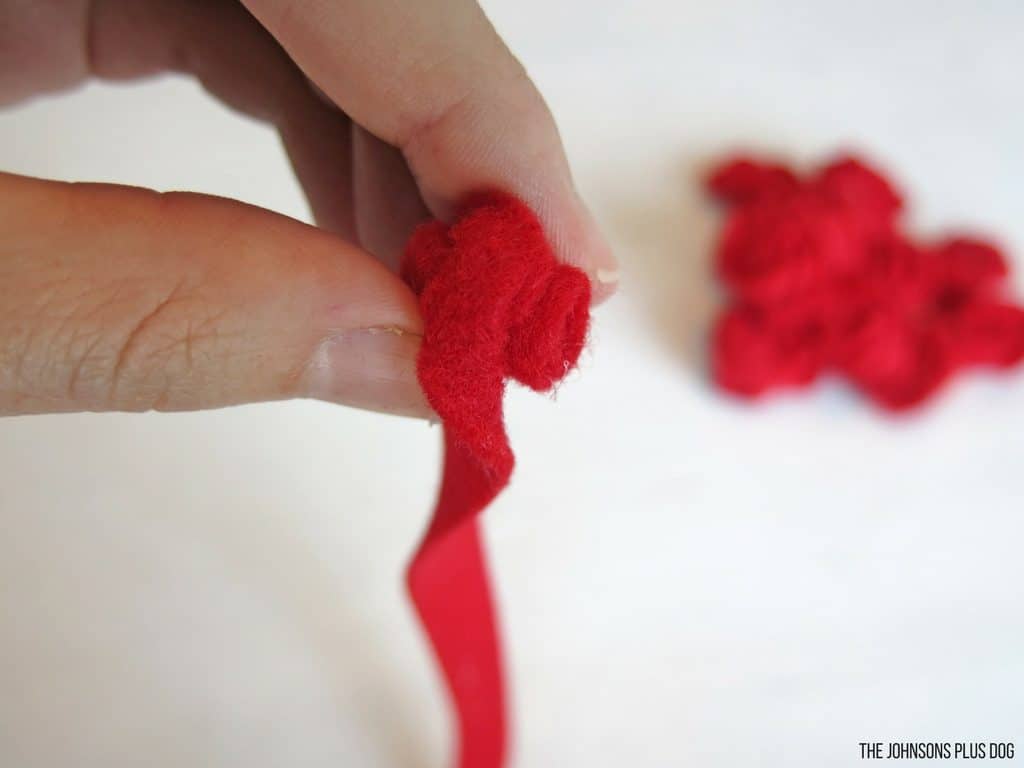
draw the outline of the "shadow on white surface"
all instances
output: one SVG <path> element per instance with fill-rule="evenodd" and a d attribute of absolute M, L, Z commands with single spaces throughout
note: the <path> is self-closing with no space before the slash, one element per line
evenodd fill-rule
<path fill-rule="evenodd" d="M 423 768 L 430 764 L 423 723 L 407 696 L 407 681 L 397 658 L 380 634 L 386 629 L 367 606 L 338 588 L 337 570 L 346 570 L 345 561 L 357 555 L 357 539 L 346 540 L 345 549 L 332 548 L 335 568 L 326 568 L 321 556 L 296 530 L 286 510 L 271 508 L 242 498 L 213 510 L 182 510 L 166 522 L 181 531 L 189 546 L 206 551 L 246 587 L 266 600 L 275 618 L 301 634 L 325 686 L 332 692 L 338 713 L 343 711 L 381 765 Z M 389 593 L 388 584 L 366 584 L 364 589 Z M 377 577 L 370 572 L 363 577 L 368 582 Z"/>
<path fill-rule="evenodd" d="M 648 187 L 645 194 L 624 199 L 611 205 L 607 225 L 623 255 L 627 283 L 622 292 L 644 316 L 665 353 L 701 376 L 705 374 L 704 343 L 717 303 L 717 291 L 710 268 L 710 259 L 718 218 L 715 208 L 703 196 L 699 183 L 705 162 L 694 158 L 674 165 L 666 179 Z"/>

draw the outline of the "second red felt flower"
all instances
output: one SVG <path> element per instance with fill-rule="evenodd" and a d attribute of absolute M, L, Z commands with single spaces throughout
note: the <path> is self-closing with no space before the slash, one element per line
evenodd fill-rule
<path fill-rule="evenodd" d="M 711 341 L 714 380 L 724 389 L 749 398 L 778 388 L 807 386 L 825 372 L 839 373 L 883 408 L 900 411 L 923 403 L 957 371 L 977 364 L 1007 368 L 1024 360 L 1024 311 L 1000 295 L 1009 269 L 1001 252 L 990 243 L 960 236 L 934 245 L 918 245 L 901 230 L 902 196 L 888 179 L 859 160 L 846 156 L 802 178 L 782 164 L 737 158 L 717 167 L 706 181 L 710 193 L 729 208 L 715 256 L 717 274 L 732 296 L 719 318 Z"/>

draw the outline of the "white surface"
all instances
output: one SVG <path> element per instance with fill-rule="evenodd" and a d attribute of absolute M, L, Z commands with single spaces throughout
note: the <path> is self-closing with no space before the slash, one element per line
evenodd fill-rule
<path fill-rule="evenodd" d="M 847 142 L 867 150 L 907 183 L 921 228 L 965 223 L 998 235 L 1024 258 L 1021 4 L 1014 2 L 657 2 L 505 0 L 487 3 L 492 16 L 543 88 L 557 115 L 582 187 L 625 262 L 623 294 L 597 314 L 590 354 L 553 402 L 516 390 L 508 400 L 509 421 L 520 462 L 516 479 L 488 517 L 512 664 L 517 722 L 517 767 L 835 766 L 859 764 L 858 741 L 1015 740 L 1024 761 L 1024 566 L 1021 559 L 1024 439 L 1024 375 L 959 383 L 938 407 L 907 423 L 890 424 L 837 387 L 752 410 L 720 399 L 704 384 L 699 346 L 714 299 L 703 267 L 715 219 L 694 185 L 694 170 L 710 157 L 740 143 L 810 159 Z M 186 415 L 85 415 L 0 421 L 0 764 L 7 766 L 443 766 L 447 740 L 440 690 L 399 588 L 399 571 L 426 518 L 437 474 L 437 432 L 419 424 L 307 402 Z M 272 132 L 227 113 L 185 80 L 91 89 L 41 102 L 0 118 L 0 168 L 55 177 L 110 180 L 231 195 L 304 218 L 302 201 Z"/>

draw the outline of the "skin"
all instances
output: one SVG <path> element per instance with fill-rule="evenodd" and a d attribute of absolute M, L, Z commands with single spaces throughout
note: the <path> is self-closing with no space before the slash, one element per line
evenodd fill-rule
<path fill-rule="evenodd" d="M 615 260 L 575 190 L 557 130 L 542 98 L 474 1 L 453 0 L 0 0 L 0 106 L 73 87 L 93 78 L 122 81 L 170 71 L 194 75 L 210 94 L 243 113 L 275 125 L 313 212 L 316 227 L 237 201 L 190 193 L 167 193 L 116 185 L 54 182 L 0 173 L 0 415 L 89 410 L 193 410 L 247 402 L 311 397 L 389 412 L 422 416 L 430 413 L 414 375 L 422 328 L 415 298 L 394 273 L 404 243 L 417 223 L 430 215 L 447 220 L 466 193 L 493 186 L 517 194 L 536 210 L 559 257 L 591 274 L 598 300 L 611 295 L 617 276 Z"/>

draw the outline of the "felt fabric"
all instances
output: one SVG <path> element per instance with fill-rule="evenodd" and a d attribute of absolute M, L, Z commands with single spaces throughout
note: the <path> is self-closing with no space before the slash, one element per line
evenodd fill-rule
<path fill-rule="evenodd" d="M 708 191 L 729 210 L 715 254 L 717 274 L 732 296 L 718 318 L 711 341 L 713 377 L 720 388 L 748 398 L 777 389 L 808 386 L 827 371 L 843 376 L 883 409 L 905 410 L 922 404 L 956 373 L 972 366 L 1007 368 L 1024 360 L 1024 311 L 1001 295 L 1009 269 L 1001 250 L 986 241 L 956 236 L 934 244 L 915 243 L 901 228 L 902 197 L 889 180 L 854 157 L 841 158 L 802 178 L 783 165 L 740 156 L 715 168 L 706 181 Z"/>
<path fill-rule="evenodd" d="M 418 376 L 429 402 L 443 423 L 445 459 L 440 491 L 430 526 L 408 569 L 407 580 L 410 595 L 440 663 L 457 716 L 459 731 L 457 765 L 461 768 L 496 768 L 504 763 L 507 744 L 507 717 L 499 638 L 477 516 L 508 483 L 515 463 L 503 422 L 502 403 L 506 378 L 512 378 L 538 391 L 547 391 L 575 365 L 584 346 L 589 319 L 590 283 L 583 271 L 557 262 L 536 217 L 523 202 L 502 193 L 488 193 L 469 200 L 462 215 L 450 226 L 435 221 L 420 226 L 408 244 L 402 266 L 403 277 L 419 297 L 424 323 L 424 341 L 418 360 Z"/>

